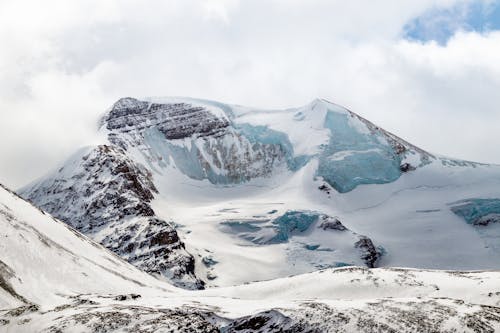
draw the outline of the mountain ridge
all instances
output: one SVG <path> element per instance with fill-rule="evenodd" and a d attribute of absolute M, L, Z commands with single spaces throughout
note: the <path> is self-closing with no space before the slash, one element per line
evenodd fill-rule
<path fill-rule="evenodd" d="M 428 153 L 346 109 L 326 101 L 314 101 L 302 107 L 269 111 L 209 101 L 175 98 L 141 100 L 128 98 L 111 108 L 101 122 L 100 131 L 106 138 L 96 145 L 80 150 L 55 171 L 15 193 L 0 187 L 0 332 L 112 332 L 128 331 L 161 332 L 371 332 L 375 329 L 381 332 L 493 332 L 500 329 L 500 244 L 500 167 L 445 158 Z"/>
<path fill-rule="evenodd" d="M 98 170 L 81 157 L 74 172 L 57 172 L 19 191 L 23 196 L 67 222 L 86 221 L 79 229 L 138 266 L 182 287 L 192 288 L 235 284 L 313 271 L 321 268 L 347 265 L 441 267 L 463 269 L 497 267 L 495 239 L 497 233 L 495 219 L 484 229 L 472 229 L 450 210 L 448 205 L 457 201 L 485 197 L 499 198 L 500 194 L 490 180 L 499 180 L 500 170 L 494 166 L 437 157 L 384 130 L 353 112 L 328 101 L 317 99 L 302 107 L 283 110 L 262 110 L 204 100 L 165 97 L 144 99 L 124 98 L 116 102 L 101 119 L 100 130 L 108 139 L 93 149 L 96 161 L 114 160 L 111 151 L 133 171 L 114 172 L 121 162 Z M 107 195 L 112 206 L 99 234 L 85 229 L 99 218 L 86 208 L 98 205 L 106 196 L 86 199 L 85 187 Z M 153 235 L 129 228 L 139 225 L 145 226 L 154 221 L 161 221 L 165 243 L 176 240 L 174 248 L 167 243 L 159 253 Z M 134 188 L 134 179 L 149 179 L 149 195 L 143 196 L 131 191 L 132 198 L 122 195 L 123 189 Z M 349 232 L 321 229 L 321 216 L 338 220 Z M 63 205 L 71 199 L 85 209 L 65 214 Z M 453 237 L 471 240 L 470 244 L 462 249 L 451 242 Z M 431 252 L 444 244 L 449 247 L 449 253 L 440 253 L 436 261 Z M 404 247 L 400 240 L 408 233 L 418 235 Z M 136 260 L 154 253 L 155 259 L 152 265 Z M 423 207 L 411 210 L 408 202 L 417 199 Z M 119 209 L 126 202 L 137 202 L 132 210 Z M 355 235 L 366 238 L 363 253 Z M 258 267 L 254 273 L 245 277 L 246 267 Z M 393 200 L 399 201 L 396 207 L 384 207 Z M 235 267 L 243 274 L 227 275 Z M 279 237 L 279 242 L 262 241 Z"/>

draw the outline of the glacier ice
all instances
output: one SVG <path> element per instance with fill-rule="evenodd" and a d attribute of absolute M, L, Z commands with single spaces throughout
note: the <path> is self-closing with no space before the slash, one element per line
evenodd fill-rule
<path fill-rule="evenodd" d="M 161 100 L 144 102 L 133 99 L 125 99 L 116 103 L 106 119 L 110 141 L 126 150 L 130 146 L 137 148 L 146 158 L 152 168 L 173 165 L 182 173 L 195 180 L 207 180 L 214 184 L 239 184 L 261 177 L 266 177 L 284 170 L 297 171 L 313 159 L 319 160 L 316 176 L 321 177 L 340 193 L 348 192 L 361 184 L 380 184 L 396 181 L 403 171 L 413 170 L 429 155 L 424 152 L 349 111 L 333 104 L 322 101 L 316 101 L 306 107 L 285 112 L 280 115 L 274 111 L 268 114 L 275 120 L 268 123 L 259 122 L 253 110 L 209 101 L 186 99 Z M 308 136 L 310 127 L 314 129 Z M 409 162 L 409 157 L 415 157 Z"/>
<path fill-rule="evenodd" d="M 325 127 L 331 131 L 330 141 L 327 145 L 323 145 L 316 174 L 321 177 L 339 192 L 343 193 L 351 191 L 360 184 L 380 184 L 392 182 L 398 179 L 401 174 L 400 166 L 401 158 L 381 134 L 362 131 L 353 125 L 350 114 L 328 111 L 325 118 Z"/>
<path fill-rule="evenodd" d="M 305 232 L 314 223 L 318 220 L 320 214 L 316 212 L 306 211 L 287 211 L 286 213 L 275 219 L 272 223 L 276 226 L 277 234 L 273 238 L 268 241 L 271 243 L 278 243 L 287 242 L 292 234 Z"/>
<path fill-rule="evenodd" d="M 305 244 L 304 248 L 305 247 L 308 251 L 309 250 L 313 251 L 318 249 L 321 245 L 319 244 Z"/>
<path fill-rule="evenodd" d="M 305 232 L 314 223 L 318 220 L 321 214 L 310 211 L 288 211 L 273 220 L 265 219 L 258 220 L 226 221 L 221 223 L 222 229 L 227 232 L 235 234 L 244 239 L 259 245 L 284 243 L 288 242 L 290 237 L 294 234 Z"/>
<path fill-rule="evenodd" d="M 450 204 L 450 208 L 453 213 L 462 218 L 469 224 L 475 227 L 475 229 L 481 239 L 483 240 L 485 247 L 494 253 L 500 252 L 500 244 L 497 239 L 500 239 L 500 198 L 471 198 L 469 199 L 461 200 Z"/>
<path fill-rule="evenodd" d="M 363 263 L 369 267 L 374 267 L 382 253 L 368 237 L 355 233 L 347 228 L 336 218 L 316 211 L 300 210 L 289 210 L 274 219 L 262 219 L 234 220 L 222 222 L 221 227 L 222 231 L 236 235 L 240 238 L 251 242 L 257 245 L 287 244 L 289 260 L 298 264 L 306 258 L 314 265 L 320 265 L 326 267 L 335 267 L 337 261 L 351 258 L 353 263 Z M 307 242 L 303 241 L 303 236 L 307 236 Z"/>
<path fill-rule="evenodd" d="M 320 176 L 340 193 L 348 192 L 361 184 L 378 184 L 391 182 L 400 178 L 402 158 L 382 133 L 370 130 L 361 122 L 348 113 L 331 111 L 325 113 L 324 127 L 330 131 L 329 143 L 321 145 L 319 155 L 295 155 L 293 146 L 287 134 L 262 125 L 254 125 L 247 123 L 233 123 L 232 128 L 223 135 L 215 137 L 193 137 L 182 140 L 166 140 L 163 134 L 153 127 L 144 132 L 145 144 L 161 157 L 160 164 L 167 165 L 172 161 L 179 170 L 191 178 L 199 180 L 206 179 L 215 184 L 239 184 L 256 177 L 270 175 L 276 168 L 283 167 L 292 171 L 297 171 L 315 157 L 320 161 L 315 176 Z"/>
<path fill-rule="evenodd" d="M 149 149 L 148 154 L 155 156 L 159 166 L 164 167 L 173 163 L 182 173 L 193 179 L 200 180 L 207 179 L 214 184 L 239 184 L 256 177 L 267 176 L 277 169 L 284 168 L 294 171 L 303 166 L 309 159 L 305 156 L 294 156 L 293 147 L 285 133 L 276 131 L 264 126 L 253 126 L 249 124 L 239 124 L 223 135 L 210 137 L 192 137 L 181 140 L 167 140 L 162 132 L 154 127 L 144 130 L 144 142 Z"/>
<path fill-rule="evenodd" d="M 493 199 L 487 199 L 473 198 L 459 201 L 450 204 L 452 212 L 461 217 L 469 224 L 480 226 L 485 226 L 491 223 L 500 222 L 500 199 L 495 198 Z"/>
<path fill-rule="evenodd" d="M 267 126 L 257 125 L 253 125 L 246 123 L 234 124 L 236 130 L 253 144 L 259 144 L 279 146 L 283 148 L 288 169 L 292 171 L 296 171 L 306 164 L 310 160 L 310 156 L 304 155 L 295 156 L 293 147 L 287 134 L 271 129 Z"/>

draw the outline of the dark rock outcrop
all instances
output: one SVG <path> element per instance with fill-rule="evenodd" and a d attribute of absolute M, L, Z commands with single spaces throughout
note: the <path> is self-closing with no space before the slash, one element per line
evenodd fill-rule
<path fill-rule="evenodd" d="M 361 250 L 363 255 L 361 257 L 365 262 L 368 268 L 374 268 L 380 256 L 380 253 L 369 238 L 365 236 L 360 236 L 360 237 L 359 241 L 355 243 L 355 247 Z"/>
<path fill-rule="evenodd" d="M 334 217 L 331 217 L 327 215 L 323 215 L 321 218 L 321 222 L 318 228 L 322 228 L 324 230 L 328 230 L 326 229 L 332 230 L 343 231 L 348 230 L 340 221 L 340 220 Z"/>
<path fill-rule="evenodd" d="M 404 163 L 400 165 L 400 171 L 403 172 L 407 172 L 415 170 L 416 168 L 411 165 L 412 164 L 406 163 Z"/>
<path fill-rule="evenodd" d="M 204 283 L 196 278 L 194 272 L 194 259 L 186 250 L 176 231 L 173 223 L 157 218 L 150 203 L 157 191 L 152 181 L 152 175 L 147 169 L 128 158 L 121 148 L 107 145 L 101 145 L 62 168 L 52 177 L 22 191 L 21 194 L 36 205 L 102 244 L 137 267 L 147 272 L 165 277 L 177 286 L 188 288 L 202 288 Z"/>
<path fill-rule="evenodd" d="M 295 166 L 295 161 L 292 161 L 291 145 L 285 134 L 273 131 L 264 126 L 253 127 L 248 124 L 239 127 L 231 124 L 227 115 L 211 110 L 208 106 L 194 103 L 173 101 L 161 103 L 152 103 L 131 98 L 123 98 L 116 102 L 103 121 L 101 125 L 107 129 L 110 143 L 127 151 L 132 150 L 139 151 L 152 165 L 161 169 L 173 162 L 182 173 L 193 179 L 207 179 L 213 183 L 241 183 L 257 177 L 268 176 L 278 168 Z M 186 139 L 186 142 L 172 143 L 177 139 Z M 269 137 L 276 137 L 276 140 L 269 140 Z"/>
<path fill-rule="evenodd" d="M 163 133 L 167 139 L 180 139 L 188 137 L 194 134 L 201 136 L 206 136 L 221 133 L 229 126 L 229 122 L 224 118 L 219 118 L 205 108 L 185 103 L 150 103 L 132 98 L 123 98 L 115 103 L 105 119 L 107 129 L 116 132 L 124 132 L 152 127 L 157 127 L 159 131 Z"/>

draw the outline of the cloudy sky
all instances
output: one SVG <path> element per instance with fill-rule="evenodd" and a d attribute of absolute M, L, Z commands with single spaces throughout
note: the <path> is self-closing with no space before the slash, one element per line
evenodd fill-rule
<path fill-rule="evenodd" d="M 343 105 L 422 148 L 445 155 L 476 161 L 500 163 L 500 5 L 498 1 L 468 0 L 373 0 L 359 1 L 313 0 L 130 0 L 0 0 L 0 182 L 16 189 L 53 168 L 79 147 L 96 142 L 96 120 L 114 101 L 123 96 L 191 96 L 265 108 L 281 108 L 304 105 L 318 96 Z"/>

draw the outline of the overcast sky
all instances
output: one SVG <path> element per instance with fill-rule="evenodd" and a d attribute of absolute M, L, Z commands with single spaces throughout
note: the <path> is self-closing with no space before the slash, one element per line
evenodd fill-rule
<path fill-rule="evenodd" d="M 15 189 L 54 168 L 79 147 L 97 142 L 95 132 L 97 119 L 114 101 L 123 96 L 190 96 L 264 108 L 281 108 L 304 105 L 316 97 L 325 98 L 347 107 L 390 131 L 431 152 L 476 161 L 500 163 L 500 30 L 499 1 L 403 0 L 330 1 L 324 0 L 72 0 L 0 0 L 0 182 Z"/>

